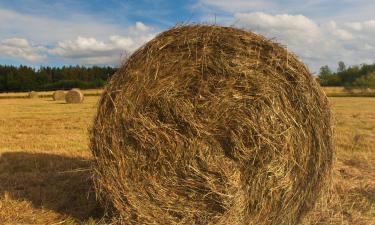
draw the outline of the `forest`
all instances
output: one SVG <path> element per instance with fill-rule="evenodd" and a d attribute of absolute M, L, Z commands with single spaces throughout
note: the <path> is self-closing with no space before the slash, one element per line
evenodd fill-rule
<path fill-rule="evenodd" d="M 90 67 L 80 66 L 46 67 L 41 67 L 37 69 L 27 66 L 22 65 L 18 66 L 6 65 L 0 65 L 0 92 L 21 92 L 34 90 L 35 91 L 47 91 L 61 89 L 82 88 L 80 89 L 102 88 L 107 80 L 119 69 L 108 66 L 104 67 L 94 66 Z M 341 86 L 347 88 L 357 88 L 362 89 L 375 88 L 375 64 L 364 64 L 349 66 L 347 67 L 344 62 L 340 61 L 335 72 L 327 65 L 321 67 L 316 80 L 323 86 Z"/>
<path fill-rule="evenodd" d="M 341 86 L 347 88 L 357 88 L 362 89 L 375 88 L 375 64 L 365 64 L 355 65 L 347 67 L 344 62 L 340 61 L 338 64 L 337 70 L 335 72 L 328 66 L 322 66 L 318 75 L 317 79 L 322 86 Z"/>
<path fill-rule="evenodd" d="M 47 67 L 40 67 L 38 70 L 31 67 L 21 65 L 16 67 L 17 66 L 0 65 L 0 92 L 21 92 L 34 90 L 35 91 L 45 91 L 61 89 L 81 88 L 82 89 L 99 88 L 103 87 L 106 81 L 116 72 L 117 68 L 108 67 L 100 67 L 96 66 L 90 67 L 79 66 Z"/>

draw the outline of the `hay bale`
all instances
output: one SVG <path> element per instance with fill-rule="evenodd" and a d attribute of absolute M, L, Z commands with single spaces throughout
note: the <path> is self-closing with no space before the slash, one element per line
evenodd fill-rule
<path fill-rule="evenodd" d="M 159 35 L 134 53 L 111 79 L 102 94 L 94 124 L 91 130 L 91 149 L 94 156 L 94 181 L 101 200 L 108 207 L 113 207 L 123 221 L 132 224 L 295 224 L 313 207 L 332 165 L 331 116 L 327 99 L 303 63 L 281 46 L 253 33 L 229 27 L 198 25 L 174 27 Z"/>
<path fill-rule="evenodd" d="M 84 99 L 84 94 L 78 89 L 73 89 L 69 91 L 68 92 L 65 96 L 65 99 L 66 103 L 82 103 Z"/>
<path fill-rule="evenodd" d="M 34 91 L 32 91 L 28 93 L 28 98 L 39 98 L 39 93 Z"/>
<path fill-rule="evenodd" d="M 54 101 L 58 101 L 65 100 L 65 98 L 66 92 L 61 90 L 58 90 L 54 92 L 52 96 L 52 97 Z"/>

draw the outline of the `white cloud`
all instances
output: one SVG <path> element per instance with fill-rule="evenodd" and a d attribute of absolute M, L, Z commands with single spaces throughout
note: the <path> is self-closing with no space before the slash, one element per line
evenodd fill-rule
<path fill-rule="evenodd" d="M 138 21 L 137 23 L 136 21 L 135 28 L 138 30 L 144 32 L 148 31 L 150 28 L 143 23 Z"/>
<path fill-rule="evenodd" d="M 130 49 L 134 48 L 135 44 L 135 43 L 132 38 L 128 37 L 124 37 L 116 35 L 110 36 L 110 40 L 113 44 L 113 45 L 118 47 L 119 48 L 126 49 Z"/>
<path fill-rule="evenodd" d="M 153 29 L 140 22 L 133 25 L 120 25 L 120 24 L 107 21 L 102 21 L 98 18 L 89 15 L 79 14 L 73 14 L 66 18 L 62 19 L 57 19 L 49 17 L 45 17 L 42 15 L 33 15 L 21 13 L 12 10 L 0 8 L 0 40 L 2 39 L 9 38 L 9 35 L 26 37 L 30 40 L 41 43 L 50 44 L 64 40 L 74 39 L 79 36 L 91 37 L 95 37 L 99 39 L 104 39 L 114 35 L 127 35 L 132 32 L 138 34 L 146 32 L 153 32 Z"/>
<path fill-rule="evenodd" d="M 81 55 L 86 56 L 86 54 L 91 54 L 95 52 L 105 52 L 109 50 L 110 50 L 110 46 L 109 46 L 103 42 L 99 41 L 98 41 L 94 38 L 88 38 L 79 36 L 74 40 L 69 40 L 58 42 L 56 47 L 51 50 L 50 49 L 50 53 L 68 57 L 70 56 Z"/>
<path fill-rule="evenodd" d="M 274 15 L 261 12 L 256 12 L 252 13 L 237 13 L 233 14 L 232 21 L 236 21 L 236 26 L 250 30 L 276 40 L 301 57 L 302 60 L 307 63 L 313 72 L 317 72 L 319 67 L 326 64 L 335 67 L 337 62 L 342 60 L 350 64 L 358 64 L 369 61 L 372 57 L 374 62 L 375 60 L 372 50 L 375 45 L 375 40 L 372 38 L 375 32 L 375 21 L 368 21 L 349 23 L 339 23 L 335 21 L 324 22 L 318 23 L 313 20 L 302 15 L 278 14 Z"/>
<path fill-rule="evenodd" d="M 83 37 L 79 36 L 73 40 L 67 40 L 58 42 L 57 45 L 48 51 L 50 54 L 64 58 L 66 60 L 78 60 L 86 64 L 120 64 L 121 56 L 133 52 L 137 48 L 150 39 L 155 35 L 151 33 L 144 33 L 143 35 L 131 36 L 127 36 L 113 35 L 109 37 L 106 41 L 100 41 L 93 37 Z"/>
<path fill-rule="evenodd" d="M 29 45 L 28 41 L 26 39 L 20 38 L 12 38 L 10 39 L 6 39 L 2 41 L 2 44 L 7 46 L 12 47 L 27 48 Z"/>
<path fill-rule="evenodd" d="M 374 0 L 344 0 L 339 3 L 334 0 L 308 0 L 304 1 L 292 0 L 285 1 L 263 0 L 198 0 L 192 8 L 201 15 L 202 21 L 214 21 L 218 24 L 238 26 L 272 38 L 286 46 L 308 64 L 313 71 L 317 71 L 320 66 L 326 64 L 336 66 L 337 61 L 343 60 L 349 64 L 358 64 L 364 62 L 373 62 L 375 58 L 374 54 L 375 44 L 375 22 L 373 14 L 375 4 Z M 42 13 L 35 15 L 27 14 L 4 8 L 0 8 L 0 55 L 31 62 L 47 62 L 52 59 L 59 63 L 88 64 L 118 64 L 120 60 L 120 55 L 126 52 L 131 52 L 154 36 L 158 29 L 147 25 L 140 21 L 129 25 L 123 21 L 113 21 L 111 15 L 105 17 L 83 14 L 78 11 L 69 12 L 69 16 L 58 19 Z"/>
<path fill-rule="evenodd" d="M 375 22 L 373 12 L 375 8 L 375 1 L 371 0 L 343 0 L 338 2 L 337 0 L 308 0 L 304 1 L 294 0 L 283 1 L 265 0 L 199 0 L 191 9 L 200 11 L 202 21 L 213 21 L 230 26 L 236 26 L 242 28 L 248 29 L 280 42 L 298 55 L 302 60 L 308 64 L 312 71 L 317 72 L 320 66 L 328 64 L 335 70 L 337 62 L 342 60 L 348 64 L 352 64 L 371 63 L 375 62 L 374 47 L 375 49 Z"/>
<path fill-rule="evenodd" d="M 274 37 L 285 39 L 290 39 L 292 36 L 296 39 L 302 39 L 305 41 L 312 41 L 312 39 L 317 38 L 321 35 L 318 25 L 311 20 L 306 17 L 302 15 L 290 15 L 286 14 L 278 15 L 272 15 L 260 12 L 253 13 L 238 13 L 234 15 L 234 20 L 238 21 L 238 25 L 255 30 L 258 32 L 268 36 L 277 35 Z"/>
<path fill-rule="evenodd" d="M 19 59 L 30 62 L 38 62 L 44 60 L 46 57 L 46 55 L 42 53 L 44 50 L 44 48 L 40 46 L 33 46 L 29 44 L 28 40 L 27 40 L 23 38 L 9 38 L 11 39 L 6 39 L 1 41 L 0 44 L 0 56 L 4 56 L 9 57 L 16 59 Z"/>
<path fill-rule="evenodd" d="M 290 15 L 286 14 L 278 15 L 272 15 L 260 12 L 254 13 L 241 13 L 235 14 L 235 19 L 243 20 L 251 24 L 258 23 L 264 27 L 271 28 L 291 29 L 296 30 L 302 30 L 309 29 L 313 31 L 317 31 L 317 25 L 309 19 L 302 15 Z"/>
<path fill-rule="evenodd" d="M 353 22 L 349 23 L 346 23 L 346 27 L 355 31 L 361 31 L 363 27 L 362 23 L 358 22 Z"/>
<path fill-rule="evenodd" d="M 348 41 L 354 39 L 353 34 L 348 31 L 344 29 L 339 28 L 336 22 L 335 21 L 331 21 L 326 25 L 326 29 L 328 30 L 335 36 L 339 39 L 341 40 Z"/>
<path fill-rule="evenodd" d="M 375 1 L 371 0 L 307 0 L 302 1 L 300 0 L 198 0 L 192 7 L 194 10 L 198 10 L 210 16 L 219 12 L 230 13 L 241 13 L 239 12 L 247 13 L 260 11 L 272 14 L 301 14 L 315 20 L 328 20 L 340 18 L 340 21 L 367 20 L 373 17 L 373 12 L 375 8 Z"/>
<path fill-rule="evenodd" d="M 15 11 L 0 8 L 0 56 L 9 57 L 13 59 L 31 62 L 49 62 L 52 60 L 59 63 L 74 64 L 105 64 L 118 65 L 121 59 L 120 56 L 126 52 L 131 52 L 147 41 L 154 37 L 156 30 L 139 21 L 131 25 L 125 26 L 121 26 L 106 22 L 100 22 L 97 18 L 93 18 L 87 15 L 72 15 L 68 18 L 61 20 L 35 15 L 22 14 Z M 32 40 L 33 43 L 41 43 L 37 45 L 31 45 L 28 40 Z"/>
<path fill-rule="evenodd" d="M 364 31 L 366 32 L 370 31 L 374 32 L 375 30 L 375 20 L 367 20 L 369 21 L 355 22 L 350 22 L 345 24 L 348 28 L 353 30 L 356 31 Z"/>

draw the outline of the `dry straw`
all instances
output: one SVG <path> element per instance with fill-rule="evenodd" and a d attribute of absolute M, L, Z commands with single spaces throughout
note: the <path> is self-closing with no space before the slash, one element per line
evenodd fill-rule
<path fill-rule="evenodd" d="M 250 32 L 228 27 L 201 25 L 175 27 L 159 35 L 135 52 L 124 64 L 108 83 L 99 103 L 98 111 L 91 133 L 91 149 L 94 156 L 94 179 L 98 193 L 103 203 L 117 212 L 120 219 L 125 224 L 298 224 L 306 213 L 313 207 L 330 172 L 332 160 L 331 116 L 327 99 L 303 63 L 278 44 Z"/>
<path fill-rule="evenodd" d="M 66 92 L 61 90 L 58 90 L 54 92 L 52 96 L 52 97 L 54 101 L 58 101 L 65 100 L 65 98 Z"/>
<path fill-rule="evenodd" d="M 65 99 L 66 103 L 82 103 L 84 99 L 84 94 L 78 89 L 74 89 L 70 90 L 65 96 Z"/>
<path fill-rule="evenodd" d="M 39 93 L 34 91 L 32 91 L 28 93 L 28 98 L 38 98 L 39 97 Z"/>

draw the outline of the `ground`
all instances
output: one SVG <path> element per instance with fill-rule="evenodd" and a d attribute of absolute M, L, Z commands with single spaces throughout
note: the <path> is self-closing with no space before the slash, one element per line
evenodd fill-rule
<path fill-rule="evenodd" d="M 98 97 L 86 97 L 83 104 L 67 104 L 53 101 L 48 98 L 29 99 L 23 98 L 9 99 L 5 97 L 0 100 L 0 224 L 103 224 L 103 211 L 96 199 L 92 184 L 90 180 L 90 163 L 91 157 L 88 147 L 88 130 L 92 123 Z M 335 143 L 336 149 L 332 189 L 324 195 L 304 223 L 333 224 L 375 224 L 375 98 L 358 98 L 337 97 L 330 100 L 334 117 Z"/>

